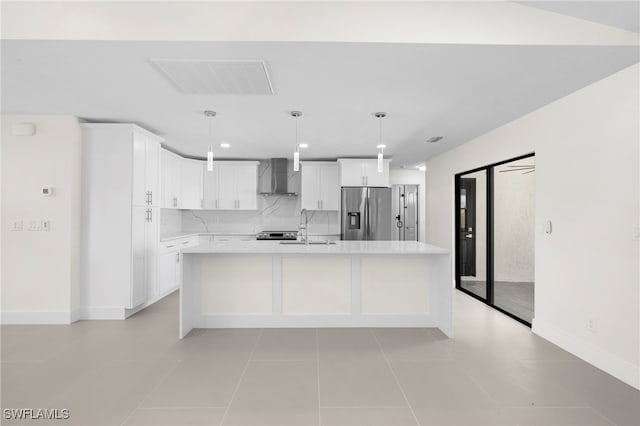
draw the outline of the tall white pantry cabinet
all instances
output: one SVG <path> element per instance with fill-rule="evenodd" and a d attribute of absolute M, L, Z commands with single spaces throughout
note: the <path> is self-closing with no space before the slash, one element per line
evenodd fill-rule
<path fill-rule="evenodd" d="M 143 304 L 158 293 L 157 267 L 160 224 L 160 144 L 163 139 L 133 124 L 82 124 L 83 137 L 82 240 L 82 297 L 83 316 L 89 318 L 125 318 L 128 310 Z"/>

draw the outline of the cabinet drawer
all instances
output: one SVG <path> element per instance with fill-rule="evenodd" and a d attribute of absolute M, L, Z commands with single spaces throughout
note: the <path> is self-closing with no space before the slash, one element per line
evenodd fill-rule
<path fill-rule="evenodd" d="M 196 236 L 181 238 L 163 242 L 160 243 L 160 252 L 163 253 L 182 250 L 183 249 L 199 245 L 199 238 L 196 234 Z"/>

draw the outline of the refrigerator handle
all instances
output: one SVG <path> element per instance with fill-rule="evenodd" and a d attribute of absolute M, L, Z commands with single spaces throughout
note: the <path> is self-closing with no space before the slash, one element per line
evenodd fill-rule
<path fill-rule="evenodd" d="M 369 240 L 370 238 L 370 210 L 369 201 L 370 203 L 369 196 L 369 190 L 365 188 L 365 194 L 364 201 L 365 199 L 364 208 L 364 240 Z"/>

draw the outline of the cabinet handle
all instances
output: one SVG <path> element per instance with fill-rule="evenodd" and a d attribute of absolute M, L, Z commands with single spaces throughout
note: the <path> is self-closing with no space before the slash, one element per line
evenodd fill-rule
<path fill-rule="evenodd" d="M 151 191 L 149 191 L 149 204 L 152 205 L 153 203 L 153 192 Z"/>
<path fill-rule="evenodd" d="M 185 244 L 190 244 L 188 243 L 190 242 L 186 241 L 181 243 L 184 245 Z"/>
<path fill-rule="evenodd" d="M 153 220 L 152 213 L 152 209 L 149 209 L 149 222 L 152 222 Z"/>
<path fill-rule="evenodd" d="M 178 253 L 176 253 L 176 263 L 179 263 L 180 261 L 180 254 Z"/>
<path fill-rule="evenodd" d="M 173 197 L 173 207 L 177 207 L 177 197 Z"/>
<path fill-rule="evenodd" d="M 322 211 L 323 208 L 323 200 L 320 200 L 320 207 Z"/>
<path fill-rule="evenodd" d="M 320 209 L 320 200 L 318 200 L 317 203 L 317 208 Z"/>
<path fill-rule="evenodd" d="M 167 249 L 170 248 L 174 247 L 174 245 L 170 245 L 166 246 Z"/>
<path fill-rule="evenodd" d="M 215 202 L 215 207 L 216 209 L 219 208 L 219 200 L 216 199 Z"/>
<path fill-rule="evenodd" d="M 363 186 L 366 186 L 365 180 L 365 176 L 362 176 L 362 182 Z"/>
<path fill-rule="evenodd" d="M 200 203 L 201 208 L 205 207 L 204 206 L 204 200 L 202 199 L 201 198 Z"/>

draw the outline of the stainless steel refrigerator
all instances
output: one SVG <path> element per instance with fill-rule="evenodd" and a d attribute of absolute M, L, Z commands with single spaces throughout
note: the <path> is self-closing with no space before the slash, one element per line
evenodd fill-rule
<path fill-rule="evenodd" d="M 341 240 L 392 240 L 392 235 L 392 195 L 391 188 L 381 187 L 343 187 L 341 201 Z"/>

